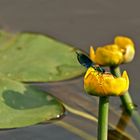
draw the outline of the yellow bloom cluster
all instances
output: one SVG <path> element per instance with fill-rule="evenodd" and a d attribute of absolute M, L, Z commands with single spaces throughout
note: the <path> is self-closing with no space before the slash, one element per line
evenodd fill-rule
<path fill-rule="evenodd" d="M 134 57 L 135 53 L 134 44 L 132 40 L 130 38 L 121 36 L 117 36 L 114 40 L 114 44 L 107 45 L 102 47 L 98 47 L 95 53 L 93 47 L 90 48 L 90 57 L 92 60 L 94 62 L 100 65 L 107 66 L 113 66 L 118 65 L 122 63 L 127 63 L 131 61 Z"/>
<path fill-rule="evenodd" d="M 119 96 L 124 94 L 124 92 L 128 90 L 129 86 L 129 79 L 126 71 L 123 72 L 122 76 L 117 78 L 118 77 L 114 77 L 111 73 L 102 73 L 96 70 L 92 67 L 90 67 L 87 71 L 85 76 L 84 79 L 84 85 L 85 91 L 89 94 L 97 96 Z"/>

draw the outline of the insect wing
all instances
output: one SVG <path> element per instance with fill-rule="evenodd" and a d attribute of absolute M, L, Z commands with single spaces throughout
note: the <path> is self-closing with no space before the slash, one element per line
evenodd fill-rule
<path fill-rule="evenodd" d="M 82 53 L 76 52 L 77 54 L 77 58 L 80 64 L 86 67 L 87 68 L 91 67 L 93 64 L 92 60 L 87 56 L 86 55 Z"/>

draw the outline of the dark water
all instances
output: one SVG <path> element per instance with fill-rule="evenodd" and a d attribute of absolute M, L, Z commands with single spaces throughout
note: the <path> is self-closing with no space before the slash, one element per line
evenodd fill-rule
<path fill-rule="evenodd" d="M 25 31 L 38 32 L 50 35 L 62 41 L 73 45 L 83 50 L 88 51 L 90 45 L 99 46 L 112 42 L 115 35 L 125 35 L 131 37 L 135 41 L 136 47 L 136 55 L 133 62 L 122 67 L 123 69 L 127 69 L 131 81 L 130 91 L 135 102 L 138 106 L 139 110 L 140 101 L 139 103 L 140 80 L 139 74 L 140 44 L 140 7 L 139 9 L 140 1 L 136 0 L 132 1 L 128 0 L 110 0 L 106 1 L 100 0 L 70 0 L 72 1 L 64 0 L 16 0 L 0 0 L 0 27 L 4 28 L 11 31 Z M 97 136 L 97 123 L 93 121 L 72 113 L 67 112 L 66 116 L 62 119 L 66 124 L 53 124 L 52 123 L 39 125 L 18 129 L 0 131 L 0 139 L 5 140 L 53 140 L 59 139 L 70 140 L 92 139 Z M 83 112 L 85 112 L 96 117 L 98 109 L 98 99 L 87 96 L 84 92 L 83 87 L 82 78 L 77 78 L 70 81 L 63 82 L 52 84 L 44 84 L 38 85 L 43 89 L 48 91 L 72 107 Z M 109 99 L 111 104 L 109 119 L 110 124 L 113 124 L 114 128 L 110 126 L 109 135 L 109 139 L 113 140 L 117 139 L 122 140 L 138 140 L 140 136 L 131 119 L 124 113 L 122 111 L 120 107 L 121 101 L 117 98 L 113 97 Z M 78 131 L 70 127 L 67 123 L 87 133 L 87 135 L 80 136 Z M 125 129 L 125 135 L 117 131 L 118 127 L 123 130 Z M 69 130 L 62 128 L 69 128 Z"/>

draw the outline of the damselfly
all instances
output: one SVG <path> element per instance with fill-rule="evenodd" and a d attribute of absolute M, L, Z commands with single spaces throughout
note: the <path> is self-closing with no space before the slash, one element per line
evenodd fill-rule
<path fill-rule="evenodd" d="M 81 52 L 76 52 L 77 56 L 77 58 L 80 64 L 87 68 L 92 67 L 97 71 L 103 73 L 105 73 L 105 69 L 104 69 L 98 65 L 97 65 L 85 54 Z"/>

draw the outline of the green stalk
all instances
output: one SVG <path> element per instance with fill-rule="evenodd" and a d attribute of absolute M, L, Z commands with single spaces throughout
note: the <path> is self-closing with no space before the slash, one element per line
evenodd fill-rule
<path fill-rule="evenodd" d="M 132 120 L 133 120 L 135 125 L 138 129 L 140 132 L 140 116 L 137 110 L 136 111 L 136 107 L 132 100 L 132 99 L 128 91 L 124 94 L 125 95 L 120 96 L 120 98 L 124 107 L 129 114 L 130 115 L 132 116 Z M 117 67 L 110 67 L 110 70 L 113 75 L 117 77 L 121 77 L 121 74 L 120 69 L 117 65 Z"/>
<path fill-rule="evenodd" d="M 99 97 L 99 106 L 98 121 L 98 140 L 107 140 L 108 134 L 108 117 L 109 103 L 109 98 L 107 97 Z"/>

